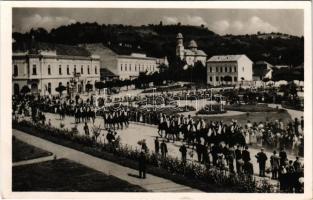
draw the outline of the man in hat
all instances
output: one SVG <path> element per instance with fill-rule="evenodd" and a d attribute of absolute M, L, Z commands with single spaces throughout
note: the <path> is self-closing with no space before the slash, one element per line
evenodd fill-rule
<path fill-rule="evenodd" d="M 280 159 L 279 158 L 276 154 L 276 151 L 273 151 L 273 155 L 270 158 L 271 167 L 272 171 L 272 179 L 277 179 L 278 177 L 279 164 Z"/>
<path fill-rule="evenodd" d="M 264 152 L 264 148 L 261 148 L 261 152 L 257 153 L 257 155 L 255 156 L 257 159 L 258 164 L 259 162 L 259 176 L 261 177 L 265 177 L 265 169 L 267 158 L 266 154 Z"/>

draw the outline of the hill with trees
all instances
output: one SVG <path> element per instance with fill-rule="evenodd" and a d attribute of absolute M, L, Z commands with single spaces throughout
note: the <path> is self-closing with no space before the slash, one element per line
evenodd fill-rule
<path fill-rule="evenodd" d="M 16 42 L 25 42 L 30 41 L 33 37 L 36 41 L 74 45 L 85 43 L 102 43 L 104 44 L 119 54 L 129 54 L 132 52 L 145 52 L 147 56 L 160 57 L 167 56 L 171 66 L 171 62 L 175 62 L 175 58 L 176 36 L 178 32 L 182 33 L 184 37 L 184 42 L 186 46 L 191 39 L 195 40 L 198 44 L 198 48 L 207 53 L 208 57 L 219 54 L 246 54 L 252 61 L 264 60 L 274 65 L 282 64 L 294 67 L 304 63 L 304 37 L 290 36 L 285 34 L 275 33 L 268 34 L 260 33 L 252 35 L 227 35 L 221 36 L 211 31 L 206 26 L 195 26 L 183 25 L 179 23 L 175 25 L 163 25 L 162 22 L 156 25 L 152 24 L 139 26 L 132 26 L 115 24 L 104 25 L 100 25 L 96 23 L 78 23 L 65 26 L 61 26 L 50 31 L 49 32 L 43 28 L 33 29 L 25 33 L 14 32 L 12 36 Z"/>

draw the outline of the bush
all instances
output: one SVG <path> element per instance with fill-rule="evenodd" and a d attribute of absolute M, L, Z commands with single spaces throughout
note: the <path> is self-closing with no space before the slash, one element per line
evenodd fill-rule
<path fill-rule="evenodd" d="M 207 105 L 203 108 L 199 110 L 196 114 L 198 115 L 199 114 L 205 115 L 216 114 L 220 114 L 228 112 L 224 109 L 225 110 L 221 110 L 221 105 L 219 104 L 213 104 L 211 105 Z"/>

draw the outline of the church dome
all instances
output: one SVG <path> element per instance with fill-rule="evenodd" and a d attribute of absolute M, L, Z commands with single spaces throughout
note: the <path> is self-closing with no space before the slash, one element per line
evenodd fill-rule
<path fill-rule="evenodd" d="M 190 48 L 197 48 L 198 47 L 196 42 L 193 40 L 191 40 L 188 46 Z"/>
<path fill-rule="evenodd" d="M 180 33 L 178 33 L 176 39 L 183 39 L 183 35 Z"/>

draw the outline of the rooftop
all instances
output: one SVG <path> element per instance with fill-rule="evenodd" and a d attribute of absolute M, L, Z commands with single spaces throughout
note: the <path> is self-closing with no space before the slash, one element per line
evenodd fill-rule
<path fill-rule="evenodd" d="M 216 62 L 231 61 L 236 61 L 242 56 L 244 56 L 244 54 L 239 54 L 241 55 L 219 55 L 213 56 L 206 62 Z"/>
<path fill-rule="evenodd" d="M 38 54 L 42 51 L 55 51 L 56 55 L 65 56 L 75 56 L 90 57 L 91 53 L 87 50 L 86 49 L 81 47 L 68 45 L 51 43 L 39 42 L 34 41 L 36 42 L 32 42 L 26 43 L 27 42 L 19 43 L 14 43 L 13 46 L 13 51 L 14 53 L 23 52 L 28 52 L 31 54 Z"/>

